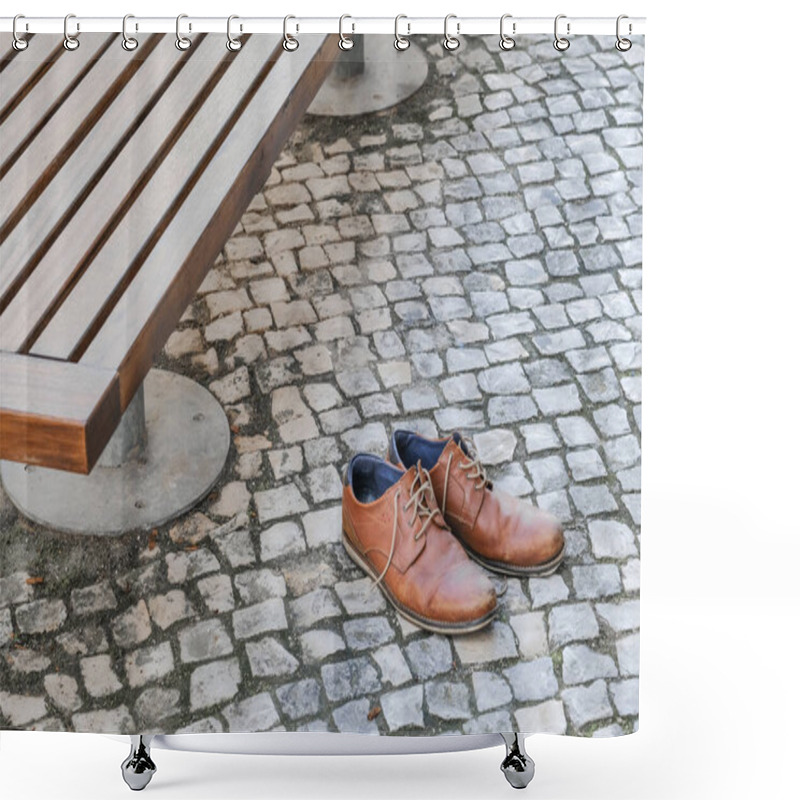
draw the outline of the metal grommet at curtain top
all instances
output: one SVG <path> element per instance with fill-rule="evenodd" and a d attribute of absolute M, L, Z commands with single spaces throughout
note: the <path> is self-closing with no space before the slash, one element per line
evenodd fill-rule
<path fill-rule="evenodd" d="M 452 52 L 456 50 L 460 45 L 460 41 L 457 37 L 449 35 L 448 24 L 451 19 L 457 19 L 456 14 L 449 14 L 445 17 L 444 24 L 444 37 L 442 41 L 442 44 L 445 49 Z M 456 33 L 458 33 L 461 25 L 457 22 L 456 25 Z"/>
<path fill-rule="evenodd" d="M 353 48 L 355 44 L 354 40 L 344 35 L 343 30 L 343 24 L 346 19 L 352 19 L 351 15 L 345 14 L 340 17 L 339 24 L 339 37 L 340 37 L 338 45 L 341 50 L 347 51 Z M 354 32 L 354 24 L 352 27 Z"/>
<path fill-rule="evenodd" d="M 299 45 L 299 40 L 294 36 L 288 32 L 288 26 L 289 20 L 293 20 L 297 18 L 291 15 L 287 15 L 284 19 L 283 30 L 284 39 L 283 44 L 283 48 L 288 52 L 292 52 L 298 49 Z"/>
<path fill-rule="evenodd" d="M 128 35 L 127 30 L 127 23 L 129 19 L 134 19 L 134 15 L 130 14 L 126 14 L 123 18 L 122 27 L 122 39 L 121 46 L 127 51 L 132 51 L 136 49 L 139 43 L 137 39 Z"/>
<path fill-rule="evenodd" d="M 406 15 L 398 15 L 395 19 L 395 39 L 394 46 L 397 51 L 406 51 L 410 46 L 410 40 L 399 33 L 399 24 L 401 19 L 408 19 Z M 407 23 L 407 33 L 410 33 L 410 23 Z"/>
<path fill-rule="evenodd" d="M 554 33 L 555 39 L 553 44 L 556 50 L 563 52 L 569 48 L 570 44 L 568 39 L 559 35 L 558 27 L 559 25 L 559 20 L 566 19 L 566 15 L 560 14 L 555 17 L 554 28 Z M 567 34 L 570 34 L 570 24 L 568 21 L 567 26 Z"/>
<path fill-rule="evenodd" d="M 64 39 L 63 44 L 64 48 L 70 51 L 77 50 L 80 45 L 77 35 L 80 31 L 80 27 L 79 23 L 76 23 L 76 35 L 74 36 L 70 35 L 68 29 L 69 20 L 75 18 L 76 14 L 67 14 L 64 19 Z"/>
<path fill-rule="evenodd" d="M 182 19 L 188 18 L 188 14 L 179 14 L 176 19 L 176 38 L 175 45 L 178 50 L 185 51 L 192 45 L 192 40 L 181 34 L 180 25 Z M 191 22 L 188 29 L 191 31 Z"/>
<path fill-rule="evenodd" d="M 504 24 L 506 19 L 512 19 L 512 14 L 504 14 L 500 20 L 500 40 L 499 45 L 501 49 L 507 51 L 513 49 L 516 44 L 515 40 L 504 32 Z M 516 33 L 516 23 L 512 23 L 512 33 Z"/>
<path fill-rule="evenodd" d="M 228 17 L 227 24 L 227 41 L 226 46 L 229 51 L 235 52 L 242 48 L 242 42 L 232 34 L 232 22 L 240 18 L 236 15 L 232 15 Z"/>
<path fill-rule="evenodd" d="M 28 46 L 28 40 L 21 37 L 17 29 L 18 20 L 25 19 L 24 15 L 19 14 L 14 16 L 12 26 L 12 30 L 13 40 L 12 45 L 15 50 L 20 51 L 25 50 Z"/>
<path fill-rule="evenodd" d="M 628 19 L 627 15 L 621 15 L 617 18 L 616 29 L 616 34 L 617 40 L 615 46 L 618 51 L 622 52 L 626 52 L 631 49 L 632 43 L 630 39 L 621 37 L 621 21 Z M 632 26 L 630 22 L 628 24 L 628 34 L 632 33 Z"/>

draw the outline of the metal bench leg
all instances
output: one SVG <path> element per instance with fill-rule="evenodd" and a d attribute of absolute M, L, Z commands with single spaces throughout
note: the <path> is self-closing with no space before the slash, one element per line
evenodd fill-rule
<path fill-rule="evenodd" d="M 407 50 L 399 53 L 394 46 L 394 36 L 382 34 L 370 35 L 356 34 L 351 36 L 355 44 L 351 50 L 342 52 L 334 68 L 318 92 L 308 109 L 308 113 L 320 116 L 355 116 L 393 107 L 414 94 L 425 82 L 428 72 L 428 62 L 425 54 L 413 41 Z"/>
<path fill-rule="evenodd" d="M 517 733 L 502 733 L 506 748 L 506 757 L 501 764 L 501 769 L 510 785 L 515 788 L 522 789 L 526 787 L 534 777 L 535 767 L 534 762 L 526 752 L 524 745 L 524 736 Z"/>
<path fill-rule="evenodd" d="M 140 791 L 147 786 L 155 773 L 157 768 L 150 755 L 150 745 L 154 737 L 150 735 L 131 735 L 131 749 L 129 755 L 121 765 L 122 775 L 125 782 L 133 791 Z"/>
<path fill-rule="evenodd" d="M 130 530 L 149 529 L 175 518 L 195 505 L 216 483 L 226 462 L 230 443 L 230 429 L 224 410 L 206 389 L 186 377 L 159 370 L 152 370 L 128 407 L 92 473 L 84 475 L 9 462 L 0 462 L 0 472 L 7 494 L 22 513 L 36 522 L 60 530 L 90 534 L 119 534 Z"/>

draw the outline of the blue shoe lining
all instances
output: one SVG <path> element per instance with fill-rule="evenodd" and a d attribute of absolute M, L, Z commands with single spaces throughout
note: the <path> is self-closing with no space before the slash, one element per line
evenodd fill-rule
<path fill-rule="evenodd" d="M 396 454 L 403 465 L 409 467 L 419 461 L 424 469 L 430 470 L 434 467 L 446 446 L 448 441 L 431 441 L 411 431 L 399 430 L 394 432 L 392 443 Z M 455 431 L 453 438 L 463 448 L 460 435 Z"/>
<path fill-rule="evenodd" d="M 392 486 L 402 478 L 404 472 L 388 462 L 370 454 L 357 454 L 349 463 L 347 475 L 347 483 L 351 486 L 356 499 L 362 503 L 369 503 L 378 499 Z"/>

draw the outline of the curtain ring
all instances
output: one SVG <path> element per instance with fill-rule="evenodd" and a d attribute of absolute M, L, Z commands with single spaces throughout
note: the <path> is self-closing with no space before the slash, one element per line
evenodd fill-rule
<path fill-rule="evenodd" d="M 289 20 L 293 20 L 297 18 L 288 14 L 284 19 L 283 31 L 284 35 L 283 47 L 286 52 L 293 52 L 299 48 L 299 40 L 294 36 L 288 32 L 288 26 Z"/>
<path fill-rule="evenodd" d="M 122 39 L 121 46 L 127 51 L 134 51 L 138 46 L 138 41 L 136 38 L 128 36 L 127 31 L 127 21 L 130 19 L 134 19 L 134 15 L 130 14 L 126 14 L 123 18 L 122 27 Z"/>
<path fill-rule="evenodd" d="M 566 19 L 566 15 L 560 14 L 555 17 L 554 30 L 555 39 L 553 44 L 556 50 L 563 52 L 569 48 L 570 44 L 568 39 L 559 35 L 558 28 L 559 20 Z M 570 34 L 570 24 L 568 21 L 567 26 L 567 34 Z"/>
<path fill-rule="evenodd" d="M 615 44 L 616 49 L 621 52 L 626 52 L 631 49 L 632 43 L 630 39 L 621 37 L 621 21 L 625 19 L 630 19 L 625 15 L 621 15 L 617 18 L 616 27 L 616 34 L 617 40 Z M 631 34 L 632 30 L 632 26 L 630 22 L 628 24 L 628 33 Z"/>
<path fill-rule="evenodd" d="M 340 17 L 339 24 L 339 35 L 340 37 L 338 45 L 341 50 L 348 51 L 354 47 L 355 43 L 353 39 L 344 35 L 343 30 L 343 24 L 345 19 L 352 19 L 351 15 L 345 14 Z M 354 23 L 352 26 L 354 32 Z"/>
<path fill-rule="evenodd" d="M 179 14 L 176 19 L 176 38 L 175 45 L 178 50 L 183 51 L 187 50 L 192 44 L 192 40 L 181 34 L 180 25 L 182 19 L 188 18 L 188 14 Z M 191 23 L 189 29 L 191 32 Z"/>
<path fill-rule="evenodd" d="M 448 28 L 449 19 L 457 19 L 456 14 L 449 14 L 445 17 L 444 24 L 444 37 L 442 41 L 442 44 L 445 49 L 451 52 L 457 50 L 460 45 L 460 41 L 457 37 L 449 35 Z M 460 29 L 460 23 L 457 22 L 456 27 L 456 33 L 458 33 Z"/>
<path fill-rule="evenodd" d="M 12 46 L 17 51 L 25 50 L 28 46 L 29 42 L 18 33 L 17 26 L 18 20 L 25 19 L 24 15 L 19 14 L 14 16 L 12 26 L 12 31 L 13 39 Z M 27 29 L 27 23 L 26 25 L 26 31 Z"/>
<path fill-rule="evenodd" d="M 239 39 L 233 36 L 232 31 L 232 22 L 239 19 L 239 17 L 235 15 L 228 16 L 227 25 L 227 40 L 226 47 L 231 52 L 235 52 L 241 49 L 242 43 Z"/>
<path fill-rule="evenodd" d="M 500 40 L 499 45 L 502 50 L 507 51 L 513 49 L 516 44 L 515 40 L 510 36 L 504 33 L 504 23 L 506 19 L 512 19 L 512 14 L 504 14 L 500 20 Z M 516 24 L 515 21 L 512 25 L 512 33 L 516 33 Z"/>
<path fill-rule="evenodd" d="M 401 52 L 407 50 L 410 46 L 410 40 L 399 33 L 399 23 L 401 19 L 408 19 L 406 15 L 398 15 L 395 19 L 395 40 L 394 45 L 395 49 Z M 407 23 L 408 34 L 410 34 L 410 23 Z"/>
<path fill-rule="evenodd" d="M 68 31 L 68 24 L 70 19 L 76 18 L 76 14 L 67 14 L 64 19 L 64 36 L 63 47 L 69 51 L 77 50 L 80 45 L 77 35 L 80 30 L 79 23 L 76 23 L 76 35 L 74 36 L 70 35 Z"/>

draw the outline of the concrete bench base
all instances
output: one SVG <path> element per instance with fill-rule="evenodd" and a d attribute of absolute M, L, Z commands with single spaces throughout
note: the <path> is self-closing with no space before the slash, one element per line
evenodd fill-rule
<path fill-rule="evenodd" d="M 225 465 L 230 445 L 230 431 L 227 417 L 217 400 L 204 388 L 186 377 L 159 370 L 151 370 L 123 417 L 96 466 L 88 476 L 6 461 L 0 462 L 0 475 L 9 498 L 23 514 L 36 522 L 58 530 L 90 534 L 115 534 L 158 526 L 184 513 L 208 493 L 217 481 Z"/>

